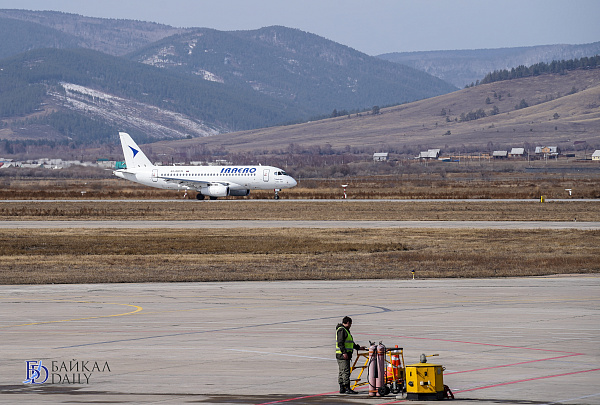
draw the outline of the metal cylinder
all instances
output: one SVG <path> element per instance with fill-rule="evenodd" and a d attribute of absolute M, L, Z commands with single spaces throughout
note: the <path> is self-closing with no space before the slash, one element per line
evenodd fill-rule
<path fill-rule="evenodd" d="M 386 371 L 385 362 L 385 355 L 386 349 L 384 345 L 380 343 L 377 347 L 377 373 L 376 380 L 377 396 L 379 396 L 379 388 L 386 386 L 385 375 Z"/>
<path fill-rule="evenodd" d="M 377 379 L 377 346 L 374 344 L 369 347 L 368 375 L 369 385 L 369 396 L 376 396 L 377 394 L 376 377 Z"/>

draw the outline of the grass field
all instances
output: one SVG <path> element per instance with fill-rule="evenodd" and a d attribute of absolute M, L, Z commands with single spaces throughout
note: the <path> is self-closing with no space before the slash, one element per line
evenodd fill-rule
<path fill-rule="evenodd" d="M 282 191 L 283 200 L 275 201 L 268 192 L 251 195 L 266 198 L 208 201 L 182 200 L 182 192 L 158 190 L 116 180 L 39 180 L 7 182 L 1 192 L 0 221 L 16 221 L 15 229 L 0 230 L 0 284 L 147 282 L 331 279 L 407 279 L 415 270 L 416 278 L 472 277 L 510 277 L 557 274 L 596 273 L 600 272 L 600 231 L 567 230 L 333 229 L 143 229 L 38 229 L 34 231 L 19 228 L 17 222 L 35 220 L 299 220 L 420 220 L 461 221 L 482 220 L 505 221 L 600 221 L 600 200 L 579 200 L 540 202 L 539 193 L 553 190 L 557 197 L 565 198 L 564 186 L 575 184 L 580 194 L 592 195 L 598 191 L 597 182 L 585 176 L 568 178 L 550 176 L 535 183 L 518 179 L 510 174 L 484 180 L 445 179 L 442 186 L 435 174 L 424 178 L 406 176 L 402 179 L 386 176 L 368 179 L 352 179 L 351 198 L 343 201 L 336 180 L 311 180 L 294 189 Z M 507 198 L 529 198 L 522 201 L 475 199 L 464 201 L 439 201 L 443 189 L 444 198 L 460 197 L 468 191 L 472 195 L 501 195 Z M 524 197 L 519 193 L 533 183 L 535 191 Z M 360 189 L 367 199 L 359 199 L 354 192 Z M 374 202 L 374 198 L 400 198 Z M 411 196 L 422 200 L 405 201 Z M 35 199 L 54 199 L 58 201 L 39 201 Z M 27 198 L 16 202 L 8 199 Z"/>
<path fill-rule="evenodd" d="M 343 195 L 342 185 L 347 184 L 347 199 L 526 199 L 539 200 L 541 196 L 557 199 L 600 198 L 600 164 L 593 162 L 577 163 L 553 162 L 548 166 L 538 161 L 533 164 L 533 171 L 528 171 L 527 162 L 486 163 L 484 167 L 474 163 L 458 165 L 451 163 L 436 162 L 429 164 L 412 163 L 406 167 L 400 161 L 392 164 L 366 165 L 369 170 L 387 170 L 395 173 L 319 179 L 311 178 L 307 179 L 299 178 L 297 187 L 280 191 L 281 199 L 341 199 Z M 185 191 L 161 190 L 115 178 L 87 179 L 55 178 L 36 178 L 20 177 L 20 171 L 16 170 L 12 172 L 0 172 L 0 200 L 21 200 L 76 199 L 84 201 L 91 199 L 148 199 L 169 200 L 182 199 Z M 273 190 L 252 191 L 248 197 L 226 197 L 237 200 L 243 199 L 260 200 L 273 198 Z M 195 198 L 195 192 L 190 192 L 188 198 Z"/>
<path fill-rule="evenodd" d="M 573 273 L 597 273 L 600 269 L 600 232 L 568 230 L 547 231 L 533 230 L 450 230 L 334 229 L 204 230 L 200 231 L 155 229 L 145 230 L 55 230 L 41 229 L 34 232 L 27 230 L 0 231 L 0 284 L 89 283 L 290 280 L 409 279 L 413 269 L 417 278 L 472 277 L 513 277 Z"/>
<path fill-rule="evenodd" d="M 189 201 L 62 201 L 42 202 L 36 201 L 14 202 L 0 201 L 0 220 L 133 220 L 322 220 L 423 220 L 466 221 L 483 220 L 508 221 L 600 221 L 600 201 L 554 201 L 542 203 L 538 200 L 522 201 L 488 201 L 484 200 L 462 201 L 379 201 L 375 203 L 368 200 L 344 200 L 332 201 L 308 200 L 293 201 L 255 200 Z"/>

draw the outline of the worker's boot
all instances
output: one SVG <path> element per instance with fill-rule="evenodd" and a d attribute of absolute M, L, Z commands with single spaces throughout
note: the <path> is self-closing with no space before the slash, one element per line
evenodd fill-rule
<path fill-rule="evenodd" d="M 340 384 L 339 383 L 340 387 L 339 393 L 342 394 L 346 393 L 346 388 L 344 384 Z"/>
<path fill-rule="evenodd" d="M 345 394 L 357 394 L 359 393 L 351 389 L 349 384 L 345 386 Z"/>

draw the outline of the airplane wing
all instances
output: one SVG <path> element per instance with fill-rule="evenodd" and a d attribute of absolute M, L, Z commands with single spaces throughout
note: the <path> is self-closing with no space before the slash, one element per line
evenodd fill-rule
<path fill-rule="evenodd" d="M 176 177 L 158 176 L 157 178 L 162 179 L 169 183 L 175 183 L 184 186 L 188 188 L 197 190 L 203 186 L 219 184 L 219 185 L 228 186 L 232 185 L 233 183 L 218 181 L 211 180 L 193 179 L 184 179 Z"/>
<path fill-rule="evenodd" d="M 138 173 L 139 172 L 133 171 L 129 171 L 126 169 L 116 169 L 118 170 L 110 169 L 104 169 L 107 170 L 112 170 L 114 172 L 124 173 L 128 174 L 132 174 L 134 175 Z"/>

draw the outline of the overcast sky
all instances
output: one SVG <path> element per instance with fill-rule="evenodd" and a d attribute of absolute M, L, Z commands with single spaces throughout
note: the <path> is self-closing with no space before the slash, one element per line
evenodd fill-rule
<path fill-rule="evenodd" d="M 581 44 L 600 41 L 600 0 L 96 0 L 0 0 L 0 8 L 62 11 L 94 17 L 131 19 L 157 22 L 178 27 L 206 27 L 221 30 L 247 30 L 273 25 L 281 25 L 313 33 L 372 55 L 393 52 L 439 50 L 495 48 L 554 44 Z"/>

